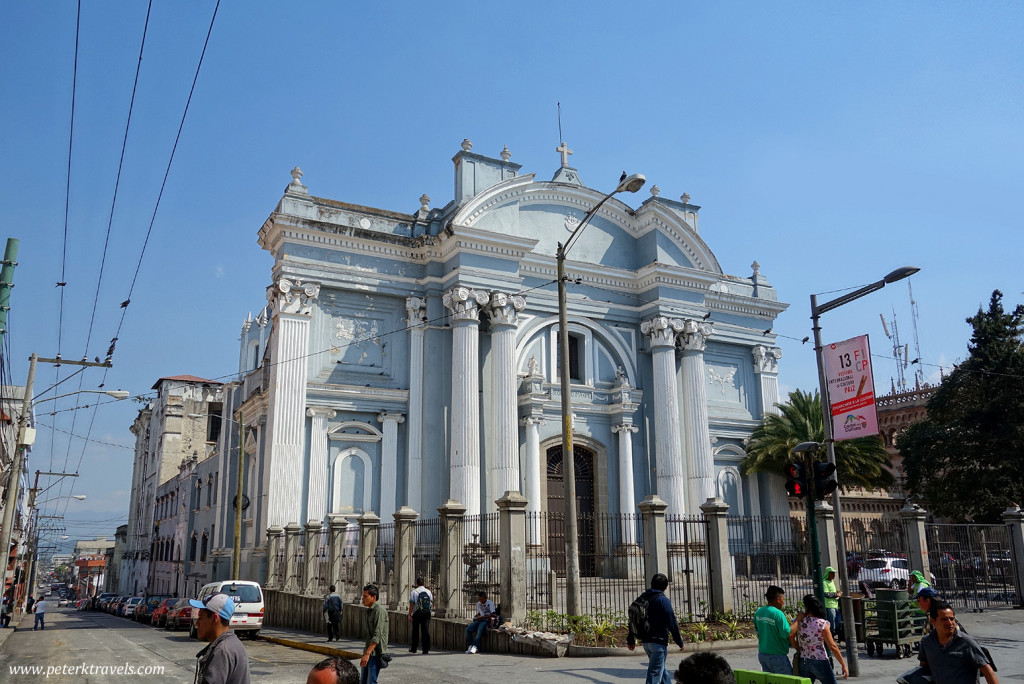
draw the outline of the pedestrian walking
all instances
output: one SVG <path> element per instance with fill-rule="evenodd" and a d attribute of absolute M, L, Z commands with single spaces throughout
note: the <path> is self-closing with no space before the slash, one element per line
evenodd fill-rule
<path fill-rule="evenodd" d="M 40 595 L 39 599 L 33 604 L 34 622 L 33 630 L 34 632 L 37 628 L 41 630 L 45 629 L 45 614 L 47 606 L 47 603 L 44 596 Z"/>
<path fill-rule="evenodd" d="M 974 638 L 958 630 L 954 609 L 947 603 L 937 598 L 930 600 L 929 617 L 933 625 L 933 631 L 921 640 L 919 654 L 920 667 L 926 668 L 934 684 L 976 684 L 980 673 L 988 684 L 998 684 L 998 679 L 988 657 Z"/>
<path fill-rule="evenodd" d="M 830 623 L 827 618 L 826 608 L 812 593 L 803 598 L 804 612 L 797 615 L 792 626 L 792 644 L 799 652 L 799 676 L 826 684 L 838 684 L 826 651 L 826 649 L 834 655 L 842 667 L 842 675 L 845 680 L 849 676 L 845 660 L 832 635 Z"/>
<path fill-rule="evenodd" d="M 770 585 L 765 594 L 767 605 L 759 607 L 754 615 L 754 623 L 758 638 L 758 659 L 763 671 L 775 674 L 792 675 L 792 666 L 788 656 L 790 645 L 790 624 L 782 609 L 785 603 L 785 593 L 781 587 Z"/>
<path fill-rule="evenodd" d="M 361 684 L 377 684 L 379 670 L 387 666 L 386 661 L 391 659 L 387 649 L 389 630 L 388 616 L 385 609 L 378 601 L 378 587 L 368 583 L 363 589 L 362 596 L 362 603 L 368 610 L 365 618 L 366 638 L 363 655 L 360 661 L 361 671 Z"/>
<path fill-rule="evenodd" d="M 675 674 L 675 683 L 680 684 L 734 684 L 736 680 L 733 670 L 727 661 L 719 655 L 710 651 L 693 654 L 682 660 Z"/>
<path fill-rule="evenodd" d="M 432 614 L 432 605 L 433 599 L 432 592 L 424 586 L 424 577 L 416 577 L 416 586 L 410 593 L 408 618 L 412 625 L 412 635 L 409 653 L 416 653 L 418 648 L 422 643 L 422 651 L 424 655 L 429 653 L 431 644 L 430 633 L 430 622 Z"/>
<path fill-rule="evenodd" d="M 494 603 L 487 598 L 487 593 L 481 590 L 478 594 L 478 601 L 476 605 L 476 614 L 473 620 L 467 626 L 465 632 L 466 634 L 467 654 L 477 654 L 484 631 L 490 623 L 492 615 L 496 614 L 496 609 Z"/>
<path fill-rule="evenodd" d="M 659 572 L 652 577 L 650 588 L 635 600 L 629 609 L 627 640 L 627 648 L 631 651 L 635 650 L 636 641 L 640 640 L 649 659 L 645 683 L 650 684 L 671 684 L 673 678 L 666 664 L 668 652 L 668 642 L 670 637 L 679 647 L 680 651 L 684 650 L 684 645 L 673 608 L 669 599 L 664 593 L 670 583 L 668 577 Z"/>
<path fill-rule="evenodd" d="M 235 609 L 234 599 L 221 592 L 214 592 L 201 601 L 189 599 L 189 605 L 198 611 L 196 626 L 198 638 L 210 643 L 196 655 L 197 661 L 194 684 L 249 684 L 250 676 L 247 652 L 235 633 L 230 628 L 230 621 Z"/>
<path fill-rule="evenodd" d="M 341 597 L 337 594 L 335 585 L 330 585 L 329 592 L 324 599 L 323 610 L 327 624 L 327 641 L 340 640 L 340 626 L 342 618 L 343 604 Z"/>
<path fill-rule="evenodd" d="M 360 676 L 358 669 L 345 659 L 335 656 L 323 660 L 314 665 L 307 677 L 306 684 L 359 684 Z"/>
<path fill-rule="evenodd" d="M 824 606 L 833 636 L 837 639 L 840 638 L 840 629 L 842 625 L 842 620 L 841 613 L 839 609 L 839 598 L 843 595 L 842 591 L 838 590 L 834 582 L 836 575 L 836 571 L 832 566 L 827 566 L 824 571 L 825 577 L 823 582 Z"/>
<path fill-rule="evenodd" d="M 35 600 L 34 596 L 29 595 L 26 601 L 25 608 L 25 613 L 28 614 L 32 613 Z"/>
<path fill-rule="evenodd" d="M 2 603 L 0 603 L 0 627 L 4 628 L 8 627 L 11 619 L 12 605 L 12 599 L 6 595 L 2 599 Z"/>

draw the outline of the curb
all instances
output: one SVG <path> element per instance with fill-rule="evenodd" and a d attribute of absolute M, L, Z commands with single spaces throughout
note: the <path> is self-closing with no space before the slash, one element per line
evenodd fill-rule
<path fill-rule="evenodd" d="M 638 655 L 645 655 L 638 643 L 638 650 L 630 652 L 626 647 L 594 647 L 569 645 L 564 657 L 634 657 Z M 687 653 L 711 651 L 727 651 L 757 648 L 758 643 L 756 639 L 742 639 L 729 641 L 716 641 L 684 642 Z"/>
<path fill-rule="evenodd" d="M 360 659 L 362 654 L 342 649 L 315 644 L 311 644 L 296 640 L 264 635 L 262 634 L 257 637 L 262 640 L 297 649 L 321 654 L 327 656 L 335 656 L 350 660 Z"/>

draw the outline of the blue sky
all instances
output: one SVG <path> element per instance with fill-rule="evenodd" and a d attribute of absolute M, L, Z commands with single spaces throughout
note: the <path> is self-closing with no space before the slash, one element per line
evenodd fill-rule
<path fill-rule="evenodd" d="M 109 216 L 147 4 L 112 0 L 82 4 L 66 243 L 64 233 L 76 4 L 71 2 L 0 3 L 0 203 L 4 207 L 3 234 L 21 240 L 9 326 L 12 378 L 23 384 L 29 355 L 101 358 L 115 334 L 150 222 L 153 228 L 105 385 L 144 394 L 160 376 L 186 374 L 223 379 L 236 371 L 240 322 L 263 305 L 271 261 L 255 236 L 299 164 L 311 194 L 411 213 L 425 191 L 439 207 L 452 199 L 452 157 L 466 137 L 478 152 L 496 156 L 505 144 L 524 171 L 546 178 L 559 167 L 556 103 L 562 102 L 562 132 L 585 183 L 610 191 L 622 171 L 645 173 L 649 186 L 625 201 L 636 206 L 656 183 L 665 198 L 688 193 L 701 208 L 701 231 L 727 274 L 749 277 L 753 260 L 791 308 L 777 320 L 782 390 L 817 386 L 812 347 L 798 341 L 810 333 L 808 296 L 861 286 L 904 264 L 922 268 L 913 278 L 923 370 L 928 381 L 966 355 L 969 317 L 999 288 L 1009 307 L 1021 301 L 1019 200 L 1024 168 L 1023 6 L 1012 2 L 794 3 L 462 3 L 222 2 L 158 210 L 153 212 L 214 7 L 212 0 L 153 3 L 116 205 Z M 110 534 L 127 509 L 133 438 L 128 429 L 140 405 L 128 401 L 39 419 L 106 445 L 41 428 L 29 470 L 79 469 L 81 478 L 56 484 L 45 496 L 85 493 L 86 502 L 60 502 L 70 535 Z M 826 343 L 868 332 L 876 356 L 875 385 L 887 389 L 895 370 L 878 314 L 896 320 L 915 357 L 907 286 L 900 282 L 823 318 Z M 36 387 L 44 390 L 71 371 L 40 366 Z M 91 315 L 109 219 L 111 232 L 94 319 Z M 92 369 L 81 388 L 94 389 L 104 377 Z M 65 280 L 63 318 L 56 286 Z"/>

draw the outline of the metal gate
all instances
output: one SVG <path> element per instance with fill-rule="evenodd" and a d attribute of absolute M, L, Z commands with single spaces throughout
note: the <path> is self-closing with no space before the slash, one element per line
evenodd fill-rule
<path fill-rule="evenodd" d="M 1008 528 L 1002 525 L 956 524 L 926 524 L 926 535 L 931 571 L 935 578 L 935 587 L 942 597 L 956 606 L 974 609 L 996 606 L 1011 606 L 1016 604 L 1016 594 L 1013 579 L 1013 559 Z"/>

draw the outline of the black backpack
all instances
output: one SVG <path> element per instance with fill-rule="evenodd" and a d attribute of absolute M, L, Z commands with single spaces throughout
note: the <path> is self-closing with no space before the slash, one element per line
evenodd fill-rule
<path fill-rule="evenodd" d="M 646 591 L 633 601 L 628 610 L 628 622 L 630 630 L 638 640 L 643 641 L 649 637 L 650 631 L 650 623 L 648 614 L 651 597 Z"/>
<path fill-rule="evenodd" d="M 432 600 L 430 594 L 426 591 L 422 591 L 417 595 L 416 611 L 422 615 L 430 615 L 432 610 Z"/>

